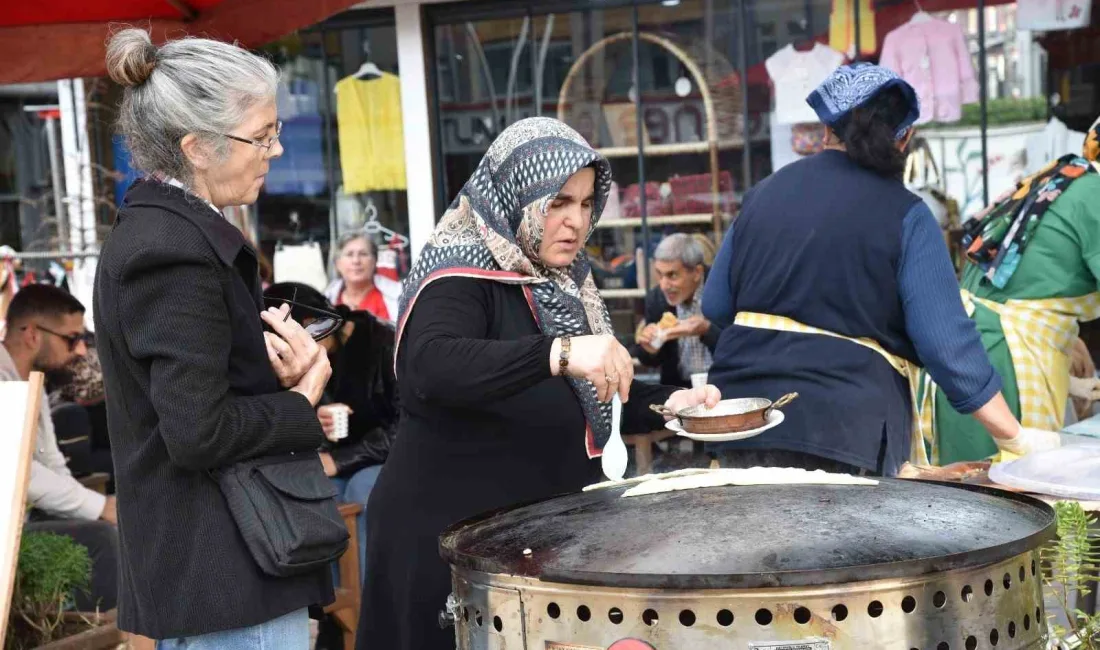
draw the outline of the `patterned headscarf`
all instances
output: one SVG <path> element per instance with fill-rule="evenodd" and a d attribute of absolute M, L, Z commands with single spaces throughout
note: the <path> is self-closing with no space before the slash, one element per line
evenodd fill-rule
<path fill-rule="evenodd" d="M 962 242 L 969 260 L 983 270 L 986 279 L 998 288 L 1004 288 L 1016 270 L 1027 246 L 1047 209 L 1068 187 L 1073 181 L 1086 175 L 1099 173 L 1096 164 L 1100 159 L 1100 120 L 1096 121 L 1087 134 L 1082 155 L 1068 154 L 1050 163 L 1037 173 L 1021 181 L 1014 190 L 1002 195 L 985 211 L 967 223 Z"/>
<path fill-rule="evenodd" d="M 541 331 L 548 336 L 612 334 L 610 317 L 592 277 L 590 265 L 583 249 L 569 267 L 558 269 L 545 267 L 538 258 L 548 206 L 571 176 L 588 165 L 596 168 L 595 192 L 590 236 L 606 203 L 611 184 L 610 164 L 576 132 L 558 120 L 540 117 L 524 119 L 509 126 L 497 138 L 439 223 L 404 284 L 397 327 L 397 344 L 418 296 L 431 282 L 448 276 L 473 277 L 522 286 Z M 589 457 L 597 457 L 610 435 L 610 405 L 599 403 L 595 387 L 590 382 L 568 378 L 586 416 L 586 451 Z"/>
<path fill-rule="evenodd" d="M 839 67 L 808 96 L 806 101 L 824 124 L 832 128 L 847 117 L 851 111 L 864 105 L 882 91 L 895 87 L 899 88 L 906 99 L 909 109 L 901 123 L 895 126 L 897 139 L 901 140 L 920 115 L 920 101 L 913 88 L 895 73 L 887 68 L 864 62 L 858 62 Z"/>

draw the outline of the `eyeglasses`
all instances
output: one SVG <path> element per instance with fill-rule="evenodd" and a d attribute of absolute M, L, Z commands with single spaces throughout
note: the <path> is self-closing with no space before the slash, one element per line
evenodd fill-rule
<path fill-rule="evenodd" d="M 254 140 L 229 134 L 219 133 L 215 134 L 240 142 L 268 150 L 279 140 L 283 125 L 282 121 L 275 122 L 275 135 L 265 141 Z"/>
<path fill-rule="evenodd" d="M 91 341 L 90 333 L 84 332 L 72 335 L 65 335 L 51 330 L 37 324 L 37 329 L 57 337 L 63 340 L 67 343 L 69 352 L 75 351 L 76 347 L 82 342 L 89 344 Z M 25 329 L 30 326 L 26 326 L 22 329 Z"/>
<path fill-rule="evenodd" d="M 304 310 L 312 315 L 317 314 L 315 319 L 302 326 L 315 342 L 322 340 L 336 332 L 344 322 L 343 317 L 336 313 L 296 302 L 297 289 L 290 299 L 264 296 L 265 307 L 278 307 L 284 304 L 288 305 L 293 309 Z M 290 312 L 284 317 L 284 322 L 290 318 Z"/>

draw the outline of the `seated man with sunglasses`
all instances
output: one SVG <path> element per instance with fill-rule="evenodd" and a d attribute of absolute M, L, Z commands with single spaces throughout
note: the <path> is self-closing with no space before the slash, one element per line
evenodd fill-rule
<path fill-rule="evenodd" d="M 77 607 L 80 611 L 105 610 L 115 608 L 117 599 L 117 564 L 118 542 L 115 500 L 85 487 L 73 477 L 58 444 L 47 397 L 43 391 L 27 496 L 33 509 L 23 530 L 52 532 L 70 537 L 88 549 L 93 565 L 90 593 L 75 593 Z M 62 369 L 87 352 L 85 331 L 83 323 L 85 308 L 77 299 L 60 289 L 47 285 L 30 285 L 17 292 L 10 305 L 7 316 L 7 332 L 0 350 L 0 381 L 27 381 L 32 371 L 48 372 Z"/>

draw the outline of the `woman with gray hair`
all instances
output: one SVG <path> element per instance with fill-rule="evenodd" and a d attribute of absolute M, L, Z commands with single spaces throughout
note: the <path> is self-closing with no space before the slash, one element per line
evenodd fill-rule
<path fill-rule="evenodd" d="M 288 308 L 263 310 L 256 251 L 221 213 L 222 208 L 255 202 L 272 158 L 281 155 L 275 97 L 278 74 L 269 62 L 235 46 L 206 39 L 181 39 L 156 47 L 145 30 L 125 29 L 113 35 L 107 48 L 107 68 L 113 80 L 125 87 L 119 123 L 137 166 L 149 175 L 132 185 L 102 251 L 95 285 L 95 312 L 116 477 L 121 554 L 119 624 L 122 629 L 156 639 L 158 649 L 250 648 L 299 649 L 309 647 L 307 606 L 332 601 L 329 566 L 276 576 L 263 570 L 253 556 L 214 476 L 222 469 L 252 459 L 280 459 L 280 471 L 294 460 L 294 491 L 326 496 L 318 486 L 328 486 L 316 451 L 325 438 L 314 410 L 331 372 L 326 353 L 299 324 L 288 318 Z"/>

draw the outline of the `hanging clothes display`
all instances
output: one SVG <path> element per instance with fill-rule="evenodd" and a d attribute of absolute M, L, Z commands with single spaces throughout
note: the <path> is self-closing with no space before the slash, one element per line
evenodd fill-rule
<path fill-rule="evenodd" d="M 1064 122 L 1053 117 L 1043 130 L 1029 136 L 1026 142 L 1026 175 L 1032 175 L 1038 172 L 1051 161 L 1059 158 L 1069 152 L 1082 151 L 1087 134 L 1070 130 Z"/>
<path fill-rule="evenodd" d="M 319 86 L 315 81 L 300 77 L 290 77 L 280 83 L 276 98 L 278 113 L 284 122 L 279 141 L 283 148 L 282 156 L 271 159 L 264 190 L 269 194 L 286 194 L 310 196 L 317 196 L 323 193 L 327 187 L 323 152 L 322 119 L 319 109 Z"/>
<path fill-rule="evenodd" d="M 1016 26 L 1017 30 L 1044 31 L 1054 31 L 1085 28 L 1091 26 L 1091 0 L 1018 0 Z"/>
<path fill-rule="evenodd" d="M 887 35 L 884 41 L 880 65 L 896 72 L 915 89 L 921 103 L 921 115 L 916 124 L 922 124 L 932 121 L 947 123 L 957 122 L 962 117 L 962 105 L 979 102 L 979 87 L 965 34 L 961 26 L 935 18 L 924 12 L 919 12 L 908 22 Z"/>
<path fill-rule="evenodd" d="M 406 188 L 406 176 L 400 90 L 400 81 L 395 75 L 383 73 L 377 79 L 362 80 L 352 76 L 341 80 L 336 85 L 340 154 L 345 191 L 350 194 L 379 190 L 402 190 Z"/>
<path fill-rule="evenodd" d="M 877 50 L 877 39 L 874 8 L 871 0 L 859 0 L 859 52 L 856 51 L 856 33 L 855 0 L 834 0 L 830 16 L 829 43 L 833 49 L 846 54 L 848 58 L 853 59 L 858 55 L 873 55 Z"/>
<path fill-rule="evenodd" d="M 275 248 L 273 263 L 275 283 L 290 282 L 299 282 L 312 287 L 319 291 L 324 291 L 328 284 L 321 248 L 317 242 L 309 242 L 298 245 L 280 245 Z"/>
<path fill-rule="evenodd" d="M 812 49 L 804 52 L 797 50 L 791 45 L 784 47 L 767 59 L 765 66 L 774 86 L 775 92 L 775 111 L 777 123 L 785 125 L 804 123 L 814 123 L 819 121 L 816 114 L 806 101 L 807 97 L 839 66 L 844 62 L 844 55 L 820 43 L 815 43 Z"/>

